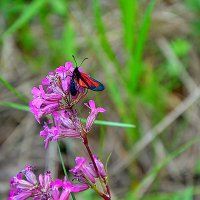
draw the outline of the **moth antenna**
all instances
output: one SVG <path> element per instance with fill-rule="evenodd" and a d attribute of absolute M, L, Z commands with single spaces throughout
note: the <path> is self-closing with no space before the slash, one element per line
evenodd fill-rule
<path fill-rule="evenodd" d="M 84 58 L 79 66 L 80 67 L 86 59 L 87 59 L 89 58 Z"/>
<path fill-rule="evenodd" d="M 73 58 L 75 62 L 76 66 L 77 68 L 78 66 L 78 64 L 77 63 L 74 55 L 72 55 Z"/>

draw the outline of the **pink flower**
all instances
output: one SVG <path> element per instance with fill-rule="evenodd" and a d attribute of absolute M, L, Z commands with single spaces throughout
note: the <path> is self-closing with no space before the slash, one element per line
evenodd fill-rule
<path fill-rule="evenodd" d="M 96 174 L 94 170 L 89 166 L 87 162 L 88 160 L 87 158 L 81 157 L 77 157 L 75 158 L 76 166 L 72 169 L 68 171 L 70 171 L 74 173 L 74 177 L 80 181 L 81 182 L 86 183 L 88 178 L 91 182 L 95 183 Z"/>
<path fill-rule="evenodd" d="M 62 186 L 63 185 L 63 181 L 59 179 L 55 180 L 52 184 L 52 198 L 55 200 L 59 199 L 60 195 L 60 191 L 59 190 Z"/>
<path fill-rule="evenodd" d="M 94 160 L 96 164 L 98 170 L 101 177 L 104 178 L 106 175 L 105 169 L 103 164 L 98 158 L 96 155 L 93 155 Z M 94 167 L 92 162 L 90 162 L 90 167 L 95 171 Z"/>
<path fill-rule="evenodd" d="M 45 141 L 45 149 L 49 148 L 48 147 L 49 142 L 51 141 L 55 141 L 57 140 L 56 137 L 58 135 L 58 131 L 56 127 L 49 127 L 47 123 L 45 122 L 43 127 L 44 129 L 40 132 L 40 136 L 45 138 L 44 143 Z"/>
<path fill-rule="evenodd" d="M 30 197 L 34 197 L 35 200 L 40 199 L 48 199 L 51 195 L 51 189 L 50 189 L 52 181 L 51 179 L 50 172 L 46 172 L 43 177 L 41 174 L 38 182 L 34 173 L 33 172 L 33 167 L 31 166 L 26 166 L 25 169 L 22 170 L 21 173 L 11 179 L 11 187 L 14 189 L 10 191 L 10 198 L 9 196 L 8 200 L 16 200 L 27 199 Z M 22 175 L 24 175 L 25 179 L 22 179 Z"/>
<path fill-rule="evenodd" d="M 51 174 L 48 170 L 44 175 L 40 174 L 38 180 L 40 181 L 37 181 L 36 176 L 33 172 L 33 170 L 31 166 L 26 166 L 24 170 L 21 171 L 17 176 L 12 178 L 11 180 L 11 184 L 12 190 L 10 190 L 8 200 L 25 200 L 30 198 L 31 196 L 33 200 L 68 200 L 71 192 L 77 193 L 85 190 L 89 188 L 90 187 L 86 184 L 82 183 L 78 184 L 72 184 L 71 182 L 67 181 L 64 179 L 63 181 L 59 179 L 53 181 L 51 177 Z M 22 175 L 24 175 L 26 179 L 22 179 Z"/>
<path fill-rule="evenodd" d="M 91 110 L 87 119 L 86 124 L 86 132 L 89 132 L 96 118 L 98 113 L 100 112 L 104 112 L 106 111 L 105 109 L 100 107 L 96 108 L 94 100 L 89 100 L 89 102 L 84 104 L 87 106 L 90 110 L 91 108 Z"/>
<path fill-rule="evenodd" d="M 84 184 L 72 184 L 72 183 L 68 181 L 64 181 L 63 184 L 62 189 L 63 187 L 63 190 L 60 196 L 59 200 L 68 200 L 69 198 L 69 196 L 71 192 L 75 193 L 77 192 L 81 192 L 88 189 L 89 187 L 88 185 Z"/>
<path fill-rule="evenodd" d="M 45 115 L 49 114 L 59 109 L 60 105 L 59 103 L 62 98 L 63 97 L 59 94 L 55 93 L 49 93 L 51 94 L 45 93 L 45 92 L 42 85 L 39 85 L 39 88 L 34 87 L 32 90 L 33 98 L 34 98 L 30 103 L 30 110 L 35 116 L 38 122 L 40 123 L 40 118 Z"/>
<path fill-rule="evenodd" d="M 88 183 L 89 184 L 87 180 L 89 180 L 93 183 L 95 183 L 97 181 L 95 180 L 98 176 L 96 172 L 92 162 L 88 163 L 88 159 L 83 157 L 76 157 L 75 162 L 76 162 L 76 166 L 72 169 L 68 171 L 73 172 L 74 176 L 74 178 L 78 180 L 79 182 L 87 184 L 85 183 Z M 106 176 L 105 169 L 103 164 L 97 157 L 93 155 L 94 160 L 96 164 L 98 171 L 101 177 L 104 178 Z"/>
<path fill-rule="evenodd" d="M 10 191 L 10 195 L 7 200 L 23 200 L 27 199 L 32 196 L 32 192 L 30 191 L 26 192 L 24 192 L 17 194 L 15 192 L 11 193 Z"/>
<path fill-rule="evenodd" d="M 48 143 L 51 141 L 57 141 L 58 139 L 67 138 L 76 138 L 80 137 L 81 126 L 80 121 L 77 117 L 77 113 L 75 111 L 71 110 L 67 111 L 54 112 L 53 114 L 52 114 L 54 118 L 55 126 L 51 123 L 49 123 L 49 126 L 46 122 L 44 125 L 44 129 L 40 132 L 40 136 L 45 137 L 45 150 L 48 146 Z"/>
<path fill-rule="evenodd" d="M 66 61 L 65 66 L 61 66 L 52 72 L 49 72 L 47 76 L 42 80 L 42 85 L 39 85 L 39 88 L 35 87 L 32 89 L 33 99 L 30 103 L 30 110 L 35 116 L 36 120 L 40 123 L 40 119 L 41 117 L 46 115 L 51 114 L 56 111 L 69 109 L 70 108 L 80 100 L 85 94 L 87 90 L 87 89 L 78 86 L 77 95 L 75 96 L 71 96 L 70 91 L 70 82 L 72 78 L 72 74 L 74 70 L 72 63 Z"/>

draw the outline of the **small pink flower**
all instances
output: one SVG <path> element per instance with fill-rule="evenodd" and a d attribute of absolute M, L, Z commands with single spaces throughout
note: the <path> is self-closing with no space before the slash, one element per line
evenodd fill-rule
<path fill-rule="evenodd" d="M 52 114 L 54 118 L 55 126 L 51 123 L 49 123 L 49 125 L 45 122 L 44 127 L 43 125 L 44 129 L 40 132 L 40 136 L 44 137 L 45 139 L 45 149 L 47 148 L 50 141 L 56 141 L 63 138 L 76 138 L 80 137 L 80 131 L 81 126 L 80 121 L 77 117 L 77 113 L 75 111 L 69 110 L 70 111 L 65 111 L 55 112 Z"/>
<path fill-rule="evenodd" d="M 33 99 L 30 103 L 30 110 L 35 116 L 36 120 L 40 123 L 40 119 L 41 117 L 46 115 L 51 114 L 56 111 L 69 109 L 70 108 L 76 103 L 85 95 L 86 91 L 86 89 L 82 87 L 78 86 L 78 88 L 76 96 L 72 96 L 70 92 L 70 84 L 74 68 L 71 62 L 67 62 L 66 61 L 65 66 L 61 66 L 52 72 L 49 72 L 47 76 L 46 77 L 42 79 L 42 85 L 39 85 L 39 88 L 35 87 L 32 89 Z"/>
<path fill-rule="evenodd" d="M 12 190 L 10 190 L 8 200 L 23 200 L 30 199 L 31 196 L 33 200 L 68 200 L 71 192 L 77 193 L 85 190 L 89 188 L 90 187 L 86 184 L 82 183 L 78 184 L 72 184 L 71 182 L 67 181 L 64 179 L 63 181 L 59 179 L 53 181 L 51 177 L 51 173 L 48 171 L 43 175 L 39 174 L 39 180 L 38 182 L 31 166 L 27 166 L 24 170 L 15 177 L 14 176 L 11 180 L 11 184 Z M 22 176 L 23 174 L 26 179 L 25 181 Z"/>
<path fill-rule="evenodd" d="M 56 137 L 57 134 L 58 136 L 58 130 L 54 127 L 49 127 L 47 123 L 45 122 L 43 127 L 44 129 L 40 132 L 40 136 L 45 138 L 44 143 L 45 141 L 45 149 L 49 148 L 48 147 L 48 145 L 50 141 L 56 141 L 55 137 Z"/>
<path fill-rule="evenodd" d="M 88 163 L 88 159 L 83 157 L 76 157 L 75 162 L 76 162 L 76 166 L 72 169 L 68 171 L 73 172 L 74 176 L 75 179 L 79 180 L 79 182 L 87 184 L 87 183 L 89 184 L 87 180 L 89 179 L 92 183 L 95 183 L 97 181 L 95 180 L 98 176 L 96 172 L 92 162 Z M 105 169 L 103 164 L 97 157 L 93 155 L 94 160 L 96 164 L 98 171 L 101 177 L 104 178 L 106 176 Z"/>
<path fill-rule="evenodd" d="M 71 191 L 72 192 L 74 193 L 81 192 L 88 189 L 90 187 L 86 184 L 73 184 L 65 179 L 64 180 L 64 181 L 58 179 L 52 183 L 52 196 L 53 200 L 68 200 L 70 196 Z M 62 187 L 62 191 L 61 189 Z"/>
<path fill-rule="evenodd" d="M 65 182 L 63 185 L 63 190 L 60 196 L 59 200 L 68 200 L 71 192 L 74 192 L 73 189 L 74 191 L 74 188 L 72 184 L 70 183 L 72 182 Z"/>
<path fill-rule="evenodd" d="M 34 173 L 33 172 L 33 167 L 29 165 L 28 164 L 25 168 L 25 169 L 22 170 L 22 172 L 26 178 L 27 180 L 28 181 L 34 185 L 38 184 L 37 183 L 36 177 Z"/>
<path fill-rule="evenodd" d="M 98 170 L 101 177 L 104 178 L 106 175 L 105 169 L 103 163 L 99 160 L 97 156 L 93 155 L 94 160 L 96 164 Z M 95 171 L 94 167 L 92 162 L 90 162 L 90 167 Z"/>
<path fill-rule="evenodd" d="M 41 182 L 38 182 L 34 173 L 33 172 L 33 167 L 31 166 L 26 166 L 25 169 L 22 170 L 21 173 L 11 179 L 11 186 L 13 189 L 11 190 L 9 200 L 16 200 L 27 199 L 30 197 L 34 197 L 35 200 L 40 199 L 49 199 L 47 198 L 51 196 L 51 185 L 52 181 L 50 176 L 50 172 L 45 173 L 44 178 L 41 178 L 42 177 L 44 176 L 40 175 L 40 181 Z M 24 175 L 25 179 L 26 180 L 22 179 L 22 175 Z"/>
<path fill-rule="evenodd" d="M 100 107 L 96 108 L 94 100 L 89 100 L 89 102 L 84 104 L 87 106 L 90 110 L 91 108 L 91 110 L 87 119 L 86 124 L 86 132 L 89 132 L 96 118 L 98 113 L 100 112 L 104 112 L 106 111 L 105 109 Z"/>
<path fill-rule="evenodd" d="M 75 158 L 76 166 L 72 169 L 68 171 L 70 171 L 74 173 L 74 177 L 76 178 L 81 182 L 86 182 L 88 181 L 84 178 L 86 177 L 92 182 L 94 183 L 95 181 L 96 174 L 93 169 L 89 167 L 88 162 L 87 164 L 88 159 L 83 157 L 77 157 Z"/>
<path fill-rule="evenodd" d="M 39 88 L 34 87 L 32 90 L 32 93 L 34 98 L 30 103 L 30 110 L 35 116 L 38 122 L 40 123 L 40 118 L 45 115 L 49 114 L 59 109 L 59 103 L 62 98 L 63 97 L 59 94 L 55 93 L 49 93 L 51 94 L 45 93 L 45 92 L 42 85 L 39 85 Z"/>
<path fill-rule="evenodd" d="M 63 181 L 59 179 L 55 180 L 52 184 L 52 198 L 55 200 L 59 200 L 60 195 L 60 191 L 59 190 L 62 186 L 63 185 Z"/>
<path fill-rule="evenodd" d="M 51 186 L 52 182 L 51 175 L 50 171 L 47 171 L 44 175 L 40 174 L 39 177 L 39 181 L 40 185 L 43 189 L 43 193 L 44 191 L 46 193 Z"/>

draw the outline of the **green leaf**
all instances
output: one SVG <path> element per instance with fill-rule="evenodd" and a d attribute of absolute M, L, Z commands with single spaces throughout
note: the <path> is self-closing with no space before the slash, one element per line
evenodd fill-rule
<path fill-rule="evenodd" d="M 133 128 L 136 126 L 132 124 L 130 124 L 117 122 L 107 121 L 99 120 L 95 120 L 95 122 L 94 123 L 98 125 L 113 126 L 125 128 Z M 82 122 L 86 122 L 86 119 L 81 119 Z"/>
<path fill-rule="evenodd" d="M 137 9 L 137 1 L 121 0 L 119 0 L 119 5 L 121 10 L 123 31 L 124 37 L 123 35 L 124 43 L 124 44 L 130 54 L 132 54 L 131 53 L 133 49 L 134 41 L 135 37 L 134 39 L 136 33 L 135 26 L 137 18 L 136 19 Z"/>
<path fill-rule="evenodd" d="M 111 157 L 112 153 L 112 151 L 107 158 L 105 166 L 106 174 L 108 174 L 108 169 L 107 171 L 108 167 L 108 163 Z"/>
<path fill-rule="evenodd" d="M 25 105 L 12 102 L 10 102 L 0 101 L 0 106 L 2 106 L 12 108 L 19 110 L 20 110 L 24 111 L 29 112 L 29 106 Z"/>
<path fill-rule="evenodd" d="M 136 126 L 132 124 L 130 124 L 117 122 L 107 121 L 97 120 L 96 119 L 94 123 L 99 125 L 112 126 L 120 127 L 125 128 L 133 128 Z"/>
<path fill-rule="evenodd" d="M 123 72 L 116 55 L 110 43 L 106 34 L 106 29 L 104 25 L 104 23 L 102 19 L 102 10 L 101 3 L 103 3 L 99 0 L 93 0 L 93 10 L 95 22 L 95 25 L 97 29 L 98 33 L 98 35 L 100 43 L 101 46 L 108 58 L 109 58 L 110 62 L 114 63 L 114 65 L 118 73 L 121 74 L 121 78 L 122 78 L 124 82 Z"/>
<path fill-rule="evenodd" d="M 138 81 L 140 76 L 142 72 L 143 67 L 141 66 L 143 53 L 144 51 L 145 44 L 147 39 L 150 26 L 151 22 L 151 18 L 154 7 L 156 3 L 156 0 L 151 0 L 148 5 L 144 14 L 143 22 L 142 22 L 138 36 L 137 42 L 133 58 L 131 55 L 130 60 L 129 66 L 130 70 L 130 75 L 129 79 L 131 83 L 131 85 L 130 85 L 133 91 L 135 90 L 139 81 Z"/>

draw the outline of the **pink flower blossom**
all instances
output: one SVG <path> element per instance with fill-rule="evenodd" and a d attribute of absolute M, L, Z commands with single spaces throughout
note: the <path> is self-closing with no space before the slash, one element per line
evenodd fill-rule
<path fill-rule="evenodd" d="M 100 112 L 104 112 L 106 111 L 105 109 L 100 107 L 96 108 L 96 106 L 94 100 L 89 100 L 89 102 L 84 104 L 87 106 L 90 110 L 91 108 L 91 110 L 87 119 L 86 124 L 86 132 L 89 132 L 96 118 L 98 113 Z"/>
<path fill-rule="evenodd" d="M 51 123 L 49 123 L 49 125 L 45 122 L 44 127 L 43 125 L 44 129 L 40 132 L 40 136 L 44 137 L 45 139 L 45 150 L 48 146 L 48 143 L 51 141 L 57 141 L 58 139 L 67 138 L 76 138 L 80 137 L 81 127 L 80 121 L 77 117 L 77 115 L 75 111 L 71 110 L 67 111 L 54 112 L 53 114 L 52 114 L 54 118 L 55 126 Z"/>
<path fill-rule="evenodd" d="M 63 97 L 59 94 L 55 93 L 49 93 L 51 94 L 45 93 L 45 92 L 42 85 L 39 85 L 39 88 L 34 87 L 32 90 L 32 93 L 34 98 L 30 103 L 30 110 L 35 116 L 38 122 L 40 123 L 40 118 L 44 115 L 50 114 L 51 113 L 59 109 L 59 102 L 62 98 Z"/>
<path fill-rule="evenodd" d="M 50 187 L 52 182 L 50 174 L 50 172 L 46 172 L 43 177 L 41 174 L 40 177 L 40 181 L 38 182 L 34 173 L 33 174 L 33 170 L 32 166 L 26 166 L 25 169 L 22 170 L 21 173 L 11 179 L 11 186 L 13 189 L 10 193 L 10 198 L 9 196 L 8 200 L 16 200 L 27 199 L 30 197 L 34 197 L 34 200 L 41 199 L 46 199 L 50 198 L 51 194 L 51 189 Z M 21 178 L 23 174 L 25 176 L 25 180 Z"/>
<path fill-rule="evenodd" d="M 41 117 L 46 115 L 51 114 L 56 111 L 69 109 L 70 108 L 82 98 L 85 94 L 87 90 L 87 89 L 78 86 L 77 95 L 75 96 L 71 96 L 70 91 L 70 83 L 74 69 L 72 63 L 66 61 L 65 66 L 61 66 L 52 72 L 49 72 L 47 76 L 42 80 L 42 85 L 39 85 L 39 88 L 35 87 L 32 89 L 33 99 L 30 103 L 30 110 L 35 116 L 36 120 L 40 123 L 40 119 Z"/>
<path fill-rule="evenodd" d="M 72 183 L 68 181 L 64 181 L 63 184 L 62 189 L 63 187 L 63 190 L 60 196 L 59 200 L 68 200 L 69 198 L 69 196 L 71 192 L 75 193 L 77 192 L 81 192 L 88 189 L 90 187 L 86 184 L 72 184 Z"/>
<path fill-rule="evenodd" d="M 44 175 L 40 174 L 38 180 L 37 180 L 36 176 L 33 172 L 33 170 L 31 166 L 26 166 L 24 170 L 23 170 L 16 176 L 11 179 L 11 184 L 12 190 L 10 190 L 8 200 L 25 200 L 30 198 L 31 197 L 35 200 L 68 200 L 71 192 L 77 193 L 85 190 L 89 188 L 90 187 L 86 184 L 82 183 L 77 184 L 73 184 L 65 179 L 63 181 L 59 179 L 53 181 L 51 177 L 51 174 L 48 170 Z M 22 179 L 24 175 L 25 179 Z"/>
<path fill-rule="evenodd" d="M 95 183 L 97 181 L 95 180 L 98 176 L 95 170 L 92 162 L 88 163 L 88 159 L 83 157 L 76 157 L 75 162 L 76 162 L 76 166 L 72 169 L 68 171 L 73 172 L 74 176 L 74 178 L 78 180 L 79 182 L 83 183 L 87 183 L 89 184 L 87 180 L 89 180 L 93 183 Z M 106 176 L 105 169 L 103 164 L 97 157 L 93 155 L 94 160 L 96 164 L 98 171 L 101 177 L 104 178 Z"/>
<path fill-rule="evenodd" d="M 104 178 L 106 175 L 105 169 L 103 164 L 98 158 L 96 155 L 93 155 L 93 158 L 96 164 L 98 170 L 101 177 Z M 94 166 L 92 162 L 89 163 L 89 164 L 91 168 L 95 171 Z"/>
<path fill-rule="evenodd" d="M 96 174 L 94 170 L 89 166 L 87 162 L 88 160 L 87 158 L 81 157 L 76 157 L 75 162 L 76 162 L 76 166 L 72 169 L 68 171 L 70 171 L 74 173 L 74 177 L 80 181 L 80 182 L 84 182 L 86 183 L 88 178 L 91 182 L 95 183 Z"/>

